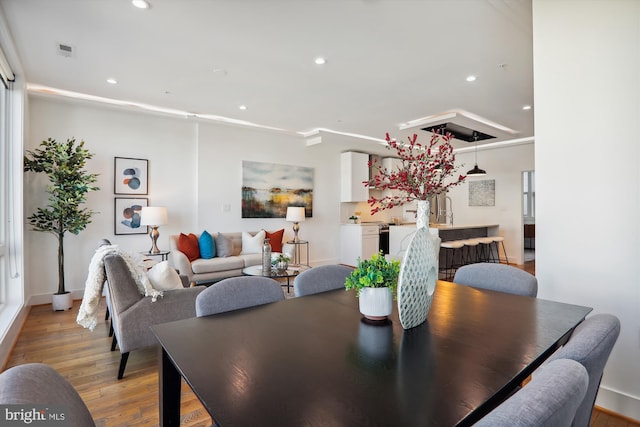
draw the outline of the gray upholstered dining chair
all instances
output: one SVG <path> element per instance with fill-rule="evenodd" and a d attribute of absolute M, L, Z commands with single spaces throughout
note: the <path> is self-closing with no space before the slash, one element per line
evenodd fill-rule
<path fill-rule="evenodd" d="M 280 283 L 268 277 L 252 276 L 240 276 L 224 279 L 210 286 L 197 296 L 195 303 L 196 316 L 200 317 L 280 301 L 285 299 Z"/>
<path fill-rule="evenodd" d="M 30 363 L 13 367 L 0 374 L 0 405 L 31 405 L 46 406 L 53 410 L 55 405 L 64 411 L 65 423 L 75 426 L 95 426 L 91 414 L 80 396 L 71 384 L 49 365 L 38 363 Z"/>
<path fill-rule="evenodd" d="M 536 371 L 531 381 L 475 424 L 476 427 L 560 427 L 569 426 L 587 390 L 588 384 L 588 375 L 586 370 L 580 363 L 566 359 L 560 359 L 548 364 Z"/>
<path fill-rule="evenodd" d="M 294 281 L 294 296 L 299 297 L 324 292 L 344 287 L 346 279 L 355 269 L 344 265 L 323 265 L 306 270 L 299 274 Z"/>
<path fill-rule="evenodd" d="M 536 297 L 538 288 L 536 277 L 529 273 L 518 268 L 503 264 L 489 263 L 476 263 L 463 266 L 458 269 L 453 280 L 455 283 L 474 287 L 525 296 Z"/>
<path fill-rule="evenodd" d="M 610 314 L 597 314 L 588 318 L 576 327 L 567 343 L 553 354 L 545 363 L 549 363 L 558 359 L 572 359 L 582 364 L 587 370 L 589 377 L 589 384 L 587 392 L 579 408 L 571 425 L 575 427 L 589 426 L 597 394 L 605 366 L 614 345 L 620 333 L 620 323 L 618 318 Z"/>

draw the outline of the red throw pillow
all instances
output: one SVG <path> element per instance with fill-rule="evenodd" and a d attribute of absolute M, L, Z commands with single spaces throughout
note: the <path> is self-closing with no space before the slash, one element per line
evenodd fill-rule
<path fill-rule="evenodd" d="M 192 233 L 188 235 L 181 233 L 178 239 L 178 249 L 186 255 L 190 262 L 191 262 L 201 257 L 200 256 L 199 245 L 197 236 Z"/>
<path fill-rule="evenodd" d="M 284 229 L 279 230 L 274 232 L 270 232 L 266 231 L 265 238 L 269 238 L 272 252 L 277 252 L 282 253 L 282 242 L 284 234 Z"/>

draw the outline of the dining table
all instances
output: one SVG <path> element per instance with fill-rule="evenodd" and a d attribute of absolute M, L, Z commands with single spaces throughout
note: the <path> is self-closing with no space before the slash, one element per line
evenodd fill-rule
<path fill-rule="evenodd" d="M 572 331 L 592 309 L 577 305 L 474 288 L 438 280 L 433 301 L 425 322 L 407 331 L 401 327 L 396 306 L 387 320 L 369 321 L 359 313 L 356 292 L 341 289 L 203 317 L 191 318 L 153 326 L 152 330 L 160 344 L 159 399 L 160 422 L 162 426 L 180 425 L 181 378 L 188 384 L 218 426 L 248 426 L 267 425 L 290 426 L 465 426 L 473 424 L 518 390 L 521 385 L 556 349 L 567 341 Z"/>

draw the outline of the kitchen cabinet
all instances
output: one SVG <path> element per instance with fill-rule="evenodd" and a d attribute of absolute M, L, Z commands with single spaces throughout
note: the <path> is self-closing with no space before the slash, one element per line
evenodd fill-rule
<path fill-rule="evenodd" d="M 340 263 L 348 265 L 357 266 L 357 258 L 366 259 L 372 258 L 370 257 L 379 251 L 379 225 L 346 224 L 342 224 L 340 234 Z"/>
<path fill-rule="evenodd" d="M 365 153 L 353 152 L 345 152 L 341 154 L 341 202 L 367 202 L 369 194 L 368 187 L 364 186 L 363 182 L 369 180 L 369 169 L 368 167 L 369 155 Z"/>

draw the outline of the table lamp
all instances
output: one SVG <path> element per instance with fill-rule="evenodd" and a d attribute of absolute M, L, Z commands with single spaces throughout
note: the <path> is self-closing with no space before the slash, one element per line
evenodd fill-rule
<path fill-rule="evenodd" d="M 152 246 L 148 253 L 156 254 L 161 252 L 157 246 L 157 240 L 159 236 L 158 228 L 160 225 L 164 225 L 168 223 L 168 216 L 166 207 L 142 207 L 141 216 L 141 225 L 146 225 L 151 228 L 149 235 L 152 241 Z"/>
<path fill-rule="evenodd" d="M 305 220 L 305 207 L 290 207 L 292 206 L 288 207 L 287 206 L 286 221 L 294 223 L 293 228 L 294 233 L 294 237 L 293 241 L 298 243 L 299 239 L 298 235 L 299 227 L 299 223 Z"/>

